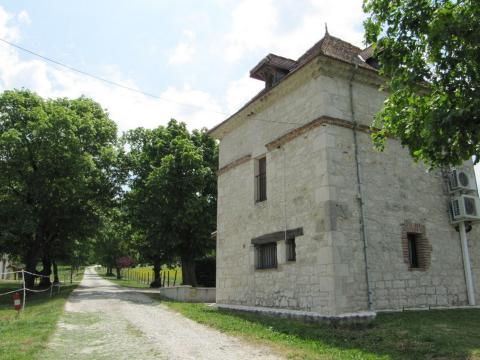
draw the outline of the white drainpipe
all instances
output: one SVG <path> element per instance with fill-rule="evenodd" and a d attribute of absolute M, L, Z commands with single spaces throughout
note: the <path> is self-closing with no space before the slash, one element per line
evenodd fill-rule
<path fill-rule="evenodd" d="M 475 295 L 472 277 L 469 252 L 468 245 L 468 241 L 466 233 L 465 222 L 461 222 L 459 225 L 459 229 L 461 244 L 463 259 L 464 269 L 466 282 L 468 302 L 469 305 L 474 306 L 475 304 Z"/>

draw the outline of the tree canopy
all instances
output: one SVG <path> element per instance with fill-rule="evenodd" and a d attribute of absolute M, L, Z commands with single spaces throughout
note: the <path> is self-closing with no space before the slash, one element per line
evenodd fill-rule
<path fill-rule="evenodd" d="M 365 23 L 366 41 L 374 46 L 377 59 L 380 65 L 380 73 L 387 78 L 386 88 L 390 92 L 383 109 L 377 114 L 374 125 L 381 129 L 372 136 L 377 148 L 383 149 L 387 135 L 392 135 L 408 148 L 415 159 L 423 161 L 433 167 L 458 164 L 474 156 L 479 161 L 480 149 L 480 3 L 475 0 L 364 0 L 364 10 L 369 16 Z"/>
<path fill-rule="evenodd" d="M 110 207 L 120 186 L 116 180 L 116 126 L 99 104 L 87 98 L 46 100 L 27 90 L 6 91 L 0 95 L 0 245 L 3 252 L 21 256 L 28 271 L 34 272 L 37 261 L 41 258 L 48 269 L 52 259 L 69 256 L 66 254 L 75 247 L 75 241 L 89 237 L 97 230 L 102 210 Z"/>
<path fill-rule="evenodd" d="M 171 262 L 177 258 L 181 259 L 184 284 L 196 285 L 195 268 L 195 260 L 214 248 L 214 243 L 211 239 L 211 233 L 215 230 L 216 216 L 216 188 L 217 146 L 214 140 L 207 135 L 205 130 L 189 132 L 184 124 L 171 119 L 167 126 L 161 126 L 152 130 L 140 128 L 130 131 L 125 135 L 124 140 L 129 150 L 126 157 L 131 174 L 129 184 L 130 190 L 126 197 L 132 224 L 142 236 L 141 251 L 154 265 L 156 276 L 161 264 Z"/>

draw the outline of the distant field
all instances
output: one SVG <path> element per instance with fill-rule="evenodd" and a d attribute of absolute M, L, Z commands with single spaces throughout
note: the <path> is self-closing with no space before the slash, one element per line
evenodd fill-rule
<path fill-rule="evenodd" d="M 126 268 L 121 270 L 122 279 L 118 280 L 116 278 L 116 273 L 114 269 L 114 276 L 106 276 L 107 270 L 104 266 L 96 269 L 97 273 L 103 277 L 121 286 L 141 288 L 148 288 L 153 280 L 153 268 L 150 266 L 144 267 Z M 181 285 L 182 280 L 182 274 L 181 267 L 170 269 L 166 267 L 163 267 L 161 272 L 162 282 L 165 281 L 165 286 Z"/>

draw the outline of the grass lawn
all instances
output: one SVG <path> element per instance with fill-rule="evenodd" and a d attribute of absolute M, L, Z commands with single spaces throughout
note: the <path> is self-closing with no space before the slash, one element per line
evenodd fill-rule
<path fill-rule="evenodd" d="M 51 299 L 48 292 L 33 294 L 31 293 L 27 294 L 26 305 L 25 311 L 16 319 L 16 311 L 13 310 L 13 304 L 12 295 L 8 295 L 0 297 L 0 359 L 5 360 L 30 360 L 35 358 L 45 347 L 49 337 L 55 329 L 58 320 L 64 309 L 64 305 L 71 291 L 76 287 L 78 283 L 70 285 L 62 286 L 60 294 L 58 295 L 55 288 Z M 0 281 L 0 293 L 19 288 L 22 286 L 19 282 L 9 281 Z"/>
<path fill-rule="evenodd" d="M 480 360 L 480 309 L 439 310 L 383 314 L 379 314 L 376 320 L 367 328 L 335 327 L 327 325 L 307 324 L 296 321 L 249 314 L 240 314 L 216 309 L 203 304 L 193 304 L 173 302 L 162 302 L 190 319 L 233 335 L 243 337 L 250 341 L 261 343 L 271 346 L 284 356 L 293 359 L 438 359 L 446 360 L 461 359 Z"/>

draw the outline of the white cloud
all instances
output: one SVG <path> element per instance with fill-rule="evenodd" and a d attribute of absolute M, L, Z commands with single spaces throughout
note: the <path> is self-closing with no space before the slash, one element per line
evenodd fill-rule
<path fill-rule="evenodd" d="M 27 11 L 26 10 L 22 10 L 18 15 L 17 17 L 19 22 L 23 24 L 27 24 L 27 25 L 31 24 L 31 19 Z"/>
<path fill-rule="evenodd" d="M 362 47 L 363 32 L 360 26 L 364 17 L 361 0 L 306 0 L 295 4 L 295 6 L 303 6 L 306 10 L 301 19 L 295 27 L 287 32 L 282 30 L 282 25 L 279 21 L 279 9 L 283 3 L 278 1 L 274 3 L 270 0 L 242 0 L 232 12 L 231 30 L 225 37 L 227 59 L 232 61 L 241 59 L 248 52 L 259 49 L 264 49 L 265 54 L 272 52 L 286 57 L 297 58 L 315 43 L 323 37 L 325 32 L 325 23 L 328 23 L 329 33 L 358 46 Z"/>
<path fill-rule="evenodd" d="M 226 44 L 226 59 L 232 61 L 240 59 L 246 52 L 269 45 L 274 36 L 274 32 L 278 24 L 278 13 L 273 0 L 241 0 L 232 13 L 232 27 L 230 32 L 225 35 Z"/>
<path fill-rule="evenodd" d="M 187 85 L 180 89 L 174 87 L 170 87 L 162 91 L 159 95 L 162 99 L 151 98 L 125 89 L 113 86 L 79 74 L 51 65 L 39 60 L 23 60 L 16 49 L 5 46 L 0 46 L 0 91 L 17 88 L 27 88 L 44 97 L 65 97 L 74 98 L 84 95 L 92 98 L 109 111 L 111 118 L 117 122 L 120 132 L 139 126 L 150 128 L 166 123 L 172 118 L 185 122 L 190 129 L 205 127 L 210 128 L 225 118 L 225 114 L 219 114 L 222 109 L 215 99 L 208 92 L 192 89 Z M 0 7 L 0 36 L 13 40 L 19 36 L 19 30 L 11 24 L 13 17 Z M 135 82 L 122 76 L 121 70 L 117 65 L 106 66 L 103 76 L 128 87 L 137 88 Z"/>
<path fill-rule="evenodd" d="M 185 29 L 184 34 L 187 39 L 177 44 L 177 45 L 169 59 L 169 64 L 173 64 L 175 65 L 180 64 L 184 64 L 192 61 L 193 57 L 196 53 L 195 38 L 195 33 Z"/>
<path fill-rule="evenodd" d="M 237 80 L 230 82 L 227 89 L 227 106 L 229 113 L 233 113 L 237 111 L 248 101 L 255 95 L 264 87 L 264 83 L 260 81 L 251 79 L 247 73 L 243 77 Z"/>
<path fill-rule="evenodd" d="M 15 40 L 19 38 L 19 31 L 18 27 L 9 24 L 13 18 L 13 16 L 7 12 L 0 6 L 0 37 L 6 40 L 10 41 Z"/>

